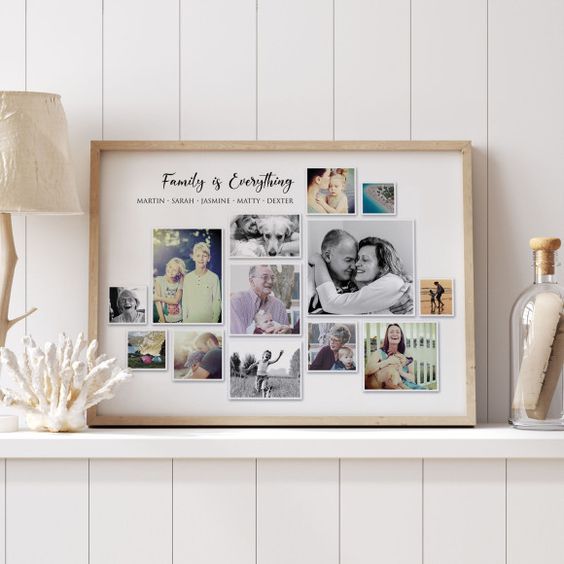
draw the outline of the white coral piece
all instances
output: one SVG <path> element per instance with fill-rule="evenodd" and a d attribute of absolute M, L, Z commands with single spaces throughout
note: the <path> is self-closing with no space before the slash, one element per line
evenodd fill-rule
<path fill-rule="evenodd" d="M 87 346 L 85 361 L 79 359 L 86 346 L 86 339 L 80 333 L 74 345 L 71 339 L 62 334 L 57 345 L 47 342 L 43 351 L 27 336 L 23 338 L 24 350 L 19 359 L 12 351 L 4 347 L 0 347 L 0 363 L 12 377 L 16 385 L 14 389 L 0 387 L 0 400 L 4 405 L 18 408 L 26 413 L 29 427 L 35 430 L 47 430 L 53 432 L 82 430 L 86 425 L 86 410 L 103 400 L 112 398 L 118 385 L 132 377 L 131 369 L 120 370 L 115 358 L 109 359 L 104 355 L 97 356 L 98 343 L 95 339 Z"/>

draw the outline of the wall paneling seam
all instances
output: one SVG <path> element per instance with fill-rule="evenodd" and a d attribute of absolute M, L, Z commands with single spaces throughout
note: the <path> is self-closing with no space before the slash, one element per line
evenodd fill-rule
<path fill-rule="evenodd" d="M 489 393 L 489 290 L 489 209 L 490 202 L 489 193 L 489 104 L 489 62 L 490 58 L 489 31 L 489 0 L 486 0 L 486 176 L 485 180 L 486 196 L 486 221 L 485 223 L 486 227 L 485 264 L 486 272 L 485 311 L 486 319 L 485 324 L 486 328 L 485 343 L 485 349 L 486 360 L 485 364 L 486 376 L 485 380 L 486 390 L 486 422 L 490 423 L 490 413 L 489 406 L 490 402 Z"/>
<path fill-rule="evenodd" d="M 182 141 L 182 16 L 181 18 L 182 13 L 181 8 L 182 0 L 178 0 L 178 40 L 179 44 L 178 65 L 178 139 Z"/>
<path fill-rule="evenodd" d="M 424 564 L 425 560 L 425 555 L 424 551 L 425 545 L 425 488 L 425 460 L 423 457 L 421 460 L 421 563 Z"/>
<path fill-rule="evenodd" d="M 24 0 L 24 88 L 26 92 L 28 89 L 28 0 Z M 28 228 L 27 215 L 24 215 L 23 219 L 24 227 L 24 258 L 23 262 L 24 272 L 24 278 L 25 282 L 24 287 L 24 312 L 28 312 L 28 287 L 27 264 L 28 266 L 27 232 Z M 24 332 L 27 336 L 28 330 L 28 320 L 29 316 L 24 317 Z"/>
<path fill-rule="evenodd" d="M 256 457 L 255 460 L 255 511 L 254 538 L 255 552 L 255 564 L 258 564 L 258 460 Z"/>

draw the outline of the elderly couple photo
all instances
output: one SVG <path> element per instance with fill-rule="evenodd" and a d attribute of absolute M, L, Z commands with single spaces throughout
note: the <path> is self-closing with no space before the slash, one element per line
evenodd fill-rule
<path fill-rule="evenodd" d="M 222 229 L 153 229 L 153 323 L 210 324 L 221 323 L 222 313 L 222 292 L 221 288 L 222 268 Z"/>
<path fill-rule="evenodd" d="M 343 315 L 414 315 L 414 227 L 412 221 L 387 221 L 357 220 L 324 222 L 310 221 L 308 225 L 309 236 L 308 251 L 309 274 L 308 279 L 308 313 L 312 315 L 324 314 Z"/>

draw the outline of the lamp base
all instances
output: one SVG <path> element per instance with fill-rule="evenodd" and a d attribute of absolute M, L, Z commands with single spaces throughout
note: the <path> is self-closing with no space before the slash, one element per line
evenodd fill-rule
<path fill-rule="evenodd" d="M 13 235 L 11 215 L 7 213 L 0 213 L 0 346 L 5 346 L 6 338 L 8 330 L 16 323 L 33 313 L 38 308 L 33 308 L 26 313 L 18 317 L 11 320 L 8 317 L 10 300 L 12 287 L 16 264 L 18 259 L 16 252 Z"/>

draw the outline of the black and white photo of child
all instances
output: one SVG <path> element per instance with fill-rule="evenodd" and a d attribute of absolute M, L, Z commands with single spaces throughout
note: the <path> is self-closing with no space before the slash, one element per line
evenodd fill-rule
<path fill-rule="evenodd" d="M 223 340 L 221 333 L 214 331 L 200 330 L 198 331 L 175 331 L 174 336 L 174 381 L 218 381 L 223 379 L 223 350 L 222 346 Z"/>
<path fill-rule="evenodd" d="M 414 315 L 414 260 L 415 250 L 413 221 L 396 220 L 376 222 L 368 220 L 351 221 L 309 221 L 308 226 L 308 261 L 309 265 L 308 282 L 308 314 L 359 315 Z"/>
<path fill-rule="evenodd" d="M 297 258 L 301 256 L 301 242 L 300 219 L 299 215 L 237 215 L 232 218 L 230 224 L 230 256 L 236 258 L 285 257 L 293 257 Z"/>
<path fill-rule="evenodd" d="M 308 371 L 324 372 L 335 371 L 349 371 L 356 372 L 357 334 L 356 324 L 352 323 L 308 323 Z"/>
<path fill-rule="evenodd" d="M 113 324 L 134 324 L 139 325 L 146 324 L 147 298 L 147 286 L 113 286 L 109 288 L 109 322 Z"/>
<path fill-rule="evenodd" d="M 281 399 L 292 400 L 301 399 L 301 343 L 295 339 L 291 342 L 285 341 L 285 346 L 281 347 L 278 341 L 261 341 L 257 347 L 257 341 L 232 341 L 230 359 L 230 384 L 229 395 L 230 399 Z"/>

